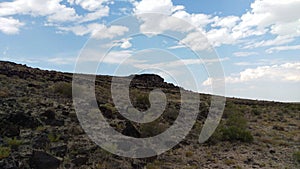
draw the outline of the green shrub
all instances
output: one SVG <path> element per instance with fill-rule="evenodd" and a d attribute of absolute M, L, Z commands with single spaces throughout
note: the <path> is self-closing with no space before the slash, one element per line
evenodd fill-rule
<path fill-rule="evenodd" d="M 145 168 L 148 169 L 160 169 L 162 165 L 162 162 L 161 162 L 157 160 L 153 161 L 152 163 L 148 163 Z"/>
<path fill-rule="evenodd" d="M 300 163 L 300 151 L 296 151 L 295 153 L 294 151 L 293 158 L 294 158 L 296 162 Z"/>
<path fill-rule="evenodd" d="M 161 123 L 157 121 L 154 121 L 150 123 L 141 124 L 140 130 L 142 137 L 149 137 L 157 135 L 161 133 L 166 130 L 169 126 L 167 124 Z"/>
<path fill-rule="evenodd" d="M 11 151 L 12 150 L 8 147 L 0 147 L 0 159 L 6 158 L 10 155 Z"/>
<path fill-rule="evenodd" d="M 59 135 L 55 135 L 57 134 L 50 133 L 49 135 L 48 133 L 48 138 L 50 141 L 51 142 L 58 142 L 59 141 L 61 136 Z"/>
<path fill-rule="evenodd" d="M 150 102 L 148 98 L 148 95 L 144 94 L 140 94 L 136 96 L 136 104 L 139 105 L 143 105 L 141 106 L 149 108 L 150 106 Z"/>
<path fill-rule="evenodd" d="M 222 136 L 222 140 L 227 141 L 236 141 L 247 142 L 251 142 L 253 141 L 253 137 L 250 131 L 244 130 L 246 129 L 239 128 L 235 126 L 228 126 L 230 127 L 226 127 L 222 129 L 221 128 Z"/>
<path fill-rule="evenodd" d="M 209 140 L 209 144 L 210 143 L 214 144 L 220 141 L 236 141 L 247 142 L 249 143 L 253 141 L 254 139 L 250 131 L 247 130 L 247 119 L 243 117 L 243 115 L 239 113 L 232 113 L 227 115 L 229 116 L 228 118 L 225 122 L 221 123 L 212 136 Z"/>
<path fill-rule="evenodd" d="M 246 118 L 245 119 L 241 113 L 232 113 L 230 114 L 229 115 L 229 116 L 225 124 L 227 126 L 234 126 L 241 129 L 245 130 L 247 127 L 247 122 L 248 122 Z"/>
<path fill-rule="evenodd" d="M 117 110 L 112 104 L 108 103 L 107 103 L 103 105 L 100 105 L 100 107 L 103 107 L 109 110 L 113 113 L 116 113 L 117 111 Z"/>
<path fill-rule="evenodd" d="M 252 109 L 252 112 L 253 114 L 259 116 L 257 115 L 261 115 L 261 110 L 260 110 L 256 108 Z"/>
<path fill-rule="evenodd" d="M 18 140 L 15 136 L 14 138 L 4 138 L 4 141 L 10 146 L 18 146 L 24 143 L 23 142 L 22 140 Z"/>
<path fill-rule="evenodd" d="M 42 131 L 46 130 L 46 126 L 38 126 L 36 129 L 36 131 Z"/>
<path fill-rule="evenodd" d="M 73 97 L 72 96 L 72 85 L 71 83 L 63 82 L 57 82 L 59 83 L 55 83 L 53 87 L 55 93 L 57 93 L 69 98 Z"/>

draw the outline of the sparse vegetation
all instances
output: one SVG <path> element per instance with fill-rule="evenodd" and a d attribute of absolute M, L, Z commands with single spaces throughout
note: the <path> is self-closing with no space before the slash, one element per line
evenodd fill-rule
<path fill-rule="evenodd" d="M 80 122 L 85 122 L 93 131 L 102 130 L 101 125 L 95 125 L 77 117 L 78 113 L 75 109 L 71 99 L 71 84 L 72 74 L 56 72 L 47 72 L 42 70 L 29 68 L 24 66 L 0 61 L 0 91 L 9 91 L 9 95 L 4 94 L 5 98 L 0 97 L 0 168 L 37 168 L 31 165 L 39 164 L 44 159 L 59 168 L 116 168 L 120 166 L 124 168 L 148 168 L 152 169 L 167 168 L 193 169 L 200 168 L 288 168 L 299 168 L 299 123 L 300 103 L 286 103 L 228 98 L 223 118 L 212 138 L 217 144 L 199 144 L 198 140 L 211 105 L 210 95 L 200 94 L 201 100 L 200 113 L 192 129 L 184 139 L 170 150 L 154 157 L 135 159 L 117 156 L 97 146 L 80 125 Z M 86 114 L 88 119 L 97 119 L 100 114 L 99 109 L 109 125 L 129 137 L 142 138 L 154 136 L 165 131 L 172 125 L 177 118 L 181 105 L 180 89 L 165 83 L 152 80 L 149 88 L 149 77 L 140 77 L 131 83 L 130 92 L 132 106 L 122 105 L 120 114 L 115 108 L 111 94 L 111 76 L 97 75 L 95 86 L 96 99 L 99 107 L 81 112 Z M 167 95 L 167 106 L 162 115 L 154 121 L 149 123 L 140 123 L 132 122 L 124 118 L 123 113 L 134 113 L 143 117 L 149 117 L 144 114 L 138 114 L 136 110 L 144 111 L 149 101 L 149 92 L 157 86 Z M 141 153 L 144 149 L 136 149 L 135 143 L 127 142 L 109 141 L 107 147 L 111 152 L 118 151 L 119 146 L 126 150 L 134 150 L 134 153 Z M 173 145 L 173 137 L 169 140 L 156 140 L 165 145 Z M 82 103 L 83 109 L 88 104 L 93 104 L 89 99 L 87 104 Z M 154 118 L 157 112 L 153 109 L 150 113 Z M 255 144 L 247 144 L 253 140 L 252 133 L 255 137 Z M 81 85 L 77 92 L 84 92 Z M 186 112 L 193 111 L 192 105 Z M 153 144 L 147 144 L 151 150 Z M 184 131 L 179 128 L 175 132 Z"/>
<path fill-rule="evenodd" d="M 72 85 L 71 83 L 63 82 L 57 82 L 59 83 L 55 83 L 53 86 L 53 88 L 54 92 L 62 95 L 66 97 L 71 98 L 72 96 Z"/>
<path fill-rule="evenodd" d="M 51 142 L 58 142 L 60 139 L 61 135 L 57 134 L 59 135 L 51 133 L 49 135 L 48 133 L 48 138 L 50 141 Z"/>
<path fill-rule="evenodd" d="M 18 146 L 24 143 L 23 142 L 22 140 L 18 140 L 16 137 L 12 138 L 10 138 L 6 137 L 5 139 L 4 137 L 4 141 L 10 146 Z"/>
<path fill-rule="evenodd" d="M 0 159 L 6 158 L 10 155 L 11 151 L 12 150 L 8 147 L 0 147 Z"/>
<path fill-rule="evenodd" d="M 259 108 L 256 108 L 252 109 L 252 112 L 253 114 L 259 116 L 257 115 L 261 115 L 261 110 L 257 109 Z"/>
<path fill-rule="evenodd" d="M 147 95 L 145 94 L 141 94 L 137 96 L 136 101 L 137 103 L 142 104 L 149 105 L 150 103 Z"/>
<path fill-rule="evenodd" d="M 134 107 L 136 107 L 141 110 L 145 110 L 149 108 L 150 106 L 149 95 L 140 91 L 136 90 L 134 90 L 131 92 L 131 96 L 133 103 Z"/>
<path fill-rule="evenodd" d="M 192 157 L 193 156 L 193 152 L 191 151 L 187 151 L 185 154 L 186 157 Z"/>
<path fill-rule="evenodd" d="M 225 159 L 224 162 L 226 165 L 232 165 L 236 163 L 231 159 Z"/>
<path fill-rule="evenodd" d="M 38 126 L 36 129 L 36 131 L 42 131 L 46 129 L 46 126 Z"/>
<path fill-rule="evenodd" d="M 167 129 L 168 127 L 168 125 L 167 124 L 161 123 L 158 121 L 154 121 L 154 122 L 142 124 L 140 128 L 142 136 L 143 137 L 149 137 L 157 135 L 161 133 Z"/>
<path fill-rule="evenodd" d="M 222 124 L 219 125 L 219 126 L 213 135 L 210 139 L 211 144 L 212 143 L 215 143 L 219 141 L 236 141 L 247 142 L 249 143 L 253 141 L 253 137 L 250 131 L 247 130 L 247 119 L 243 117 L 240 113 L 234 113 L 227 115 L 229 116 L 227 120 Z"/>
<path fill-rule="evenodd" d="M 228 126 L 230 127 L 226 127 L 221 130 L 223 136 L 222 140 L 229 141 L 235 141 L 248 142 L 252 142 L 253 140 L 253 135 L 252 137 L 251 132 L 241 128 L 239 128 L 235 126 Z"/>
<path fill-rule="evenodd" d="M 108 103 L 105 104 L 100 106 L 101 107 L 107 108 L 106 109 L 111 111 L 111 113 L 116 113 L 117 111 L 117 110 L 112 104 Z"/>
<path fill-rule="evenodd" d="M 300 163 L 300 151 L 297 151 L 293 153 L 293 157 L 296 162 L 299 163 Z"/>
<path fill-rule="evenodd" d="M 9 90 L 5 87 L 4 87 L 0 89 L 0 98 L 4 98 L 8 97 L 10 93 Z"/>
<path fill-rule="evenodd" d="M 146 169 L 160 169 L 162 164 L 160 161 L 156 160 L 154 162 L 147 164 Z"/>

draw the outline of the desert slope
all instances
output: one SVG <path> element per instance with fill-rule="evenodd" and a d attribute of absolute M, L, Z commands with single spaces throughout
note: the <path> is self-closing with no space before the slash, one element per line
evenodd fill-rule
<path fill-rule="evenodd" d="M 171 150 L 156 157 L 144 159 L 132 159 L 115 156 L 103 150 L 90 140 L 80 126 L 73 106 L 71 86 L 72 74 L 36 69 L 15 63 L 0 61 L 0 168 L 6 169 L 13 168 L 41 168 L 45 169 L 60 168 L 144 168 L 152 169 L 157 168 L 190 168 L 298 168 L 300 157 L 300 104 L 285 103 L 227 98 L 225 110 L 221 124 L 210 141 L 204 144 L 198 144 L 197 139 L 207 114 L 210 102 L 210 95 L 200 94 L 201 102 L 198 119 L 189 135 L 178 145 Z M 163 116 L 153 122 L 143 125 L 131 122 L 123 118 L 114 107 L 110 93 L 111 76 L 97 76 L 95 90 L 99 108 L 110 123 L 116 130 L 126 135 L 134 137 L 149 137 L 160 133 L 172 125 L 178 114 L 180 106 L 180 88 L 166 82 L 158 75 L 136 75 L 130 87 L 131 100 L 134 106 L 141 110 L 146 110 L 149 106 L 148 94 L 152 89 L 159 88 L 166 93 L 168 104 Z"/>

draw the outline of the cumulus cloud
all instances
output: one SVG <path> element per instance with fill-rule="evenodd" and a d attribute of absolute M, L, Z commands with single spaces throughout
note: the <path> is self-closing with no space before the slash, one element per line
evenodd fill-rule
<path fill-rule="evenodd" d="M 300 37 L 300 14 L 297 9 L 300 9 L 300 0 L 255 0 L 251 5 L 250 10 L 240 16 L 219 16 L 200 13 L 190 13 L 181 5 L 174 5 L 172 0 L 140 0 L 142 1 L 128 0 L 135 7 L 132 10 L 134 14 L 153 13 L 163 13 L 170 17 L 155 18 L 146 16 L 139 18 L 142 22 L 140 29 L 142 33 L 147 33 L 158 34 L 169 30 L 174 31 L 189 32 L 194 29 L 187 24 L 184 24 L 178 20 L 171 17 L 182 19 L 194 26 L 203 33 L 214 47 L 225 45 L 229 45 L 242 44 L 243 48 L 250 48 L 269 47 L 283 45 L 293 42 L 296 38 Z M 16 17 L 16 15 L 29 15 L 35 17 L 46 17 L 46 24 L 57 28 L 71 31 L 80 36 L 94 32 L 90 30 L 95 22 L 104 17 L 109 15 L 110 9 L 109 4 L 114 2 L 111 0 L 46 0 L 42 1 L 38 0 L 14 0 L 0 3 L 0 16 L 3 20 L 8 18 L 12 21 L 18 21 L 19 23 L 15 22 L 15 26 L 10 26 L 10 31 L 4 30 L 5 24 L 0 31 L 12 34 L 18 32 L 20 27 L 25 24 L 12 17 Z M 275 38 L 266 39 L 265 37 L 251 43 L 247 43 L 251 37 L 268 35 L 270 34 Z M 189 42 L 196 34 L 192 32 L 185 37 L 184 41 Z M 75 7 L 79 6 L 84 10 L 83 14 L 76 12 Z M 72 25 L 67 28 L 63 25 L 66 23 Z M 194 44 L 194 48 L 200 49 L 203 47 L 196 47 Z"/>
<path fill-rule="evenodd" d="M 15 0 L 7 2 L 0 2 L 0 17 L 6 19 L 7 23 L 8 18 L 17 25 L 13 31 L 10 27 L 11 32 L 18 32 L 18 27 L 22 26 L 21 24 L 17 24 L 16 19 L 10 18 L 16 15 L 29 15 L 33 17 L 45 17 L 46 19 L 47 25 L 51 25 L 56 27 L 67 22 L 67 23 L 75 25 L 79 25 L 86 22 L 93 21 L 97 20 L 105 16 L 108 16 L 109 12 L 109 8 L 105 3 L 109 2 L 109 0 L 68 0 L 69 6 L 64 4 L 63 0 L 29 0 L 23 1 L 25 0 Z M 80 15 L 73 9 L 74 5 L 81 6 L 85 10 L 86 10 L 84 14 Z M 8 27 L 4 25 L 3 27 Z"/>
<path fill-rule="evenodd" d="M 190 32 L 185 38 L 180 41 L 180 44 L 184 44 L 184 45 L 189 47 L 193 50 L 198 51 L 208 50 L 212 50 L 211 44 L 208 41 L 206 37 L 203 33 L 199 32 Z"/>
<path fill-rule="evenodd" d="M 172 16 L 182 19 L 188 22 L 199 29 L 203 31 L 204 31 L 204 28 L 209 24 L 214 22 L 216 18 L 211 15 L 203 14 L 202 13 L 194 14 L 187 13 L 187 12 L 183 10 L 178 10 L 180 11 L 176 11 Z"/>
<path fill-rule="evenodd" d="M 241 19 L 237 16 L 228 16 L 226 17 L 218 17 L 214 18 L 214 24 L 213 22 L 212 27 L 222 27 L 229 28 L 229 29 L 234 27 L 240 20 Z"/>
<path fill-rule="evenodd" d="M 127 49 L 131 47 L 132 45 L 130 41 L 128 40 L 126 40 L 119 46 L 123 49 Z"/>
<path fill-rule="evenodd" d="M 80 6 L 87 11 L 88 11 L 87 14 L 84 15 L 80 17 L 77 21 L 81 23 L 95 20 L 99 19 L 105 16 L 108 16 L 110 10 L 108 6 L 103 4 L 109 3 L 108 2 L 111 0 L 68 0 L 69 4 L 72 5 L 78 5 Z"/>
<path fill-rule="evenodd" d="M 280 0 L 255 0 L 251 5 L 251 10 L 250 10 L 241 16 L 227 16 L 221 17 L 202 14 L 190 14 L 182 10 L 172 15 L 186 20 L 199 28 L 205 34 L 212 45 L 216 47 L 226 44 L 232 44 L 246 43 L 244 48 L 254 48 L 287 44 L 294 41 L 296 37 L 300 37 L 300 13 L 296 11 L 300 8 L 300 0 L 294 0 L 282 1 Z M 265 39 L 249 44 L 244 39 L 251 37 L 265 35 L 270 34 L 276 35 L 274 39 Z M 208 24 L 212 28 L 205 29 Z"/>
<path fill-rule="evenodd" d="M 251 5 L 251 10 L 245 14 L 241 16 L 241 22 L 233 29 L 240 30 L 243 34 L 249 30 L 254 30 L 258 31 L 269 30 L 267 32 L 277 36 L 275 39 L 268 40 L 263 42 L 259 42 L 252 46 L 253 47 L 270 46 L 274 45 L 278 45 L 286 43 L 293 41 L 293 37 L 300 37 L 300 14 L 298 10 L 300 9 L 300 0 L 288 0 L 284 1 L 280 0 L 255 0 Z"/>
<path fill-rule="evenodd" d="M 25 24 L 23 23 L 18 20 L 11 17 L 0 17 L 0 31 L 6 34 L 15 34 L 19 33 L 20 27 L 21 27 Z"/>
<path fill-rule="evenodd" d="M 140 26 L 140 32 L 146 34 L 156 35 L 162 33 L 166 31 L 170 31 L 187 32 L 193 29 L 193 28 L 191 25 L 187 24 L 187 22 L 183 20 L 181 20 L 175 17 L 163 15 L 155 15 L 147 14 L 145 15 L 139 15 L 139 20 L 143 22 L 142 23 Z"/>
<path fill-rule="evenodd" d="M 73 21 L 77 19 L 79 17 L 74 9 L 62 4 L 61 3 L 62 0 L 46 0 L 42 1 L 38 0 L 13 0 L 15 1 L 8 2 L 4 2 L 0 3 L 0 16 L 5 16 L 20 15 L 43 16 L 47 16 L 49 21 L 57 22 L 68 21 Z"/>
<path fill-rule="evenodd" d="M 198 13 L 200 14 L 191 14 L 185 11 L 184 6 L 174 5 L 171 0 L 160 0 L 156 1 L 148 0 L 144 0 L 135 3 L 134 14 L 140 14 L 139 18 L 142 22 L 140 29 L 142 33 L 149 34 L 158 34 L 162 33 L 166 31 L 171 31 L 188 32 L 196 28 L 203 30 L 210 23 L 214 22 L 213 16 L 209 15 Z M 147 15 L 147 13 L 159 13 L 166 14 L 159 17 L 151 15 Z M 196 35 L 192 34 L 190 35 Z"/>
<path fill-rule="evenodd" d="M 66 27 L 59 27 L 60 30 L 65 31 L 70 31 L 77 35 L 81 36 L 89 34 L 91 34 L 91 37 L 97 39 L 106 39 L 106 38 L 110 39 L 114 38 L 118 36 L 124 35 L 124 33 L 128 31 L 128 28 L 123 26 L 115 25 L 108 27 L 106 25 L 102 24 L 93 23 L 85 26 L 79 25 L 80 26 Z"/>
<path fill-rule="evenodd" d="M 142 0 L 142 1 L 134 3 L 135 4 L 135 8 L 134 11 L 136 14 L 149 13 L 163 13 L 169 15 L 173 13 L 175 11 L 184 9 L 184 6 L 174 6 L 171 0 L 154 0 L 156 1 L 150 0 Z"/>
<path fill-rule="evenodd" d="M 257 82 L 262 82 L 266 81 L 270 82 L 300 82 L 300 62 L 297 62 L 293 63 L 286 63 L 277 65 L 265 66 L 260 66 L 256 68 L 252 69 L 247 69 L 243 71 L 238 74 L 234 74 L 225 78 L 226 84 L 238 83 Z M 201 84 L 204 86 L 212 85 L 211 84 L 211 78 L 209 78 Z"/>
<path fill-rule="evenodd" d="M 300 0 L 294 0 L 284 1 L 278 0 L 255 0 L 251 5 L 251 9 L 241 16 L 226 16 L 222 17 L 204 14 L 202 13 L 188 13 L 184 7 L 174 5 L 171 0 L 161 0 L 157 1 L 147 0 L 144 0 L 134 3 L 135 7 L 134 12 L 138 14 L 155 12 L 162 13 L 182 19 L 190 23 L 201 31 L 207 38 L 212 45 L 216 47 L 226 44 L 232 45 L 241 43 L 245 43 L 246 38 L 271 34 L 275 35 L 275 39 L 267 39 L 249 44 L 245 44 L 243 48 L 254 48 L 279 45 L 287 44 L 295 40 L 295 37 L 300 36 L 300 13 L 296 11 L 300 8 Z M 145 17 L 141 20 L 145 22 L 141 26 L 141 30 L 145 32 L 152 30 L 153 32 L 160 33 L 167 30 L 190 31 L 191 29 L 167 17 L 159 19 L 155 19 Z M 191 35 L 196 35 L 191 33 L 187 38 L 191 39 Z"/>

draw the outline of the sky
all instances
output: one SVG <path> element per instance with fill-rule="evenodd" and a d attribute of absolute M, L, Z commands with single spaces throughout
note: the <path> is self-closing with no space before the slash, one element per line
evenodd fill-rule
<path fill-rule="evenodd" d="M 191 90 L 207 93 L 220 94 L 212 89 L 214 82 L 221 71 L 224 76 L 226 96 L 264 100 L 291 102 L 300 102 L 300 0 L 179 0 L 82 0 L 0 0 L 0 60 L 15 62 L 38 68 L 68 72 L 76 71 L 76 62 L 81 59 L 89 64 L 98 64 L 95 74 L 128 75 L 136 73 L 156 73 L 164 77 L 166 81 L 174 83 Z M 86 73 L 93 73 L 94 69 Z"/>

